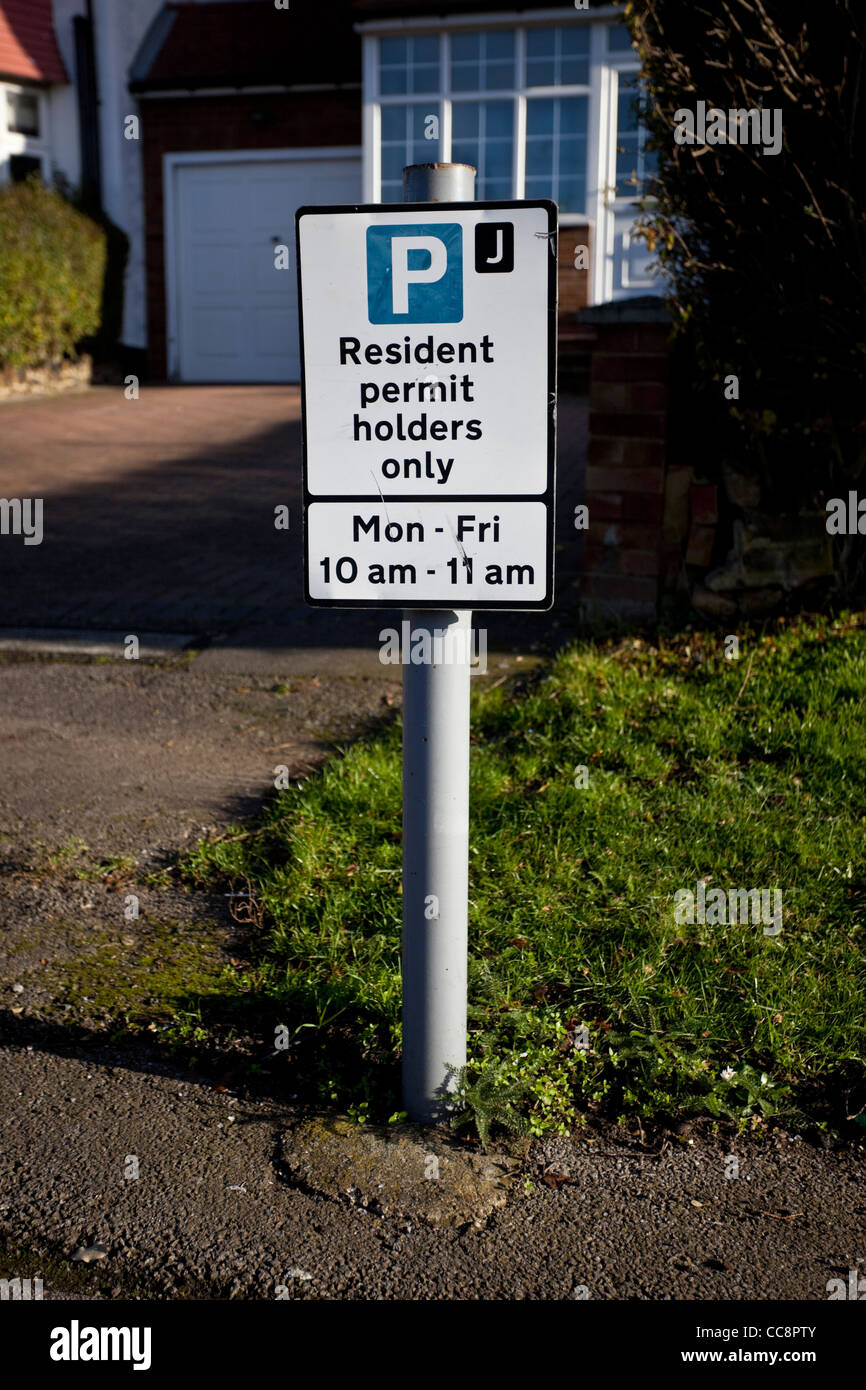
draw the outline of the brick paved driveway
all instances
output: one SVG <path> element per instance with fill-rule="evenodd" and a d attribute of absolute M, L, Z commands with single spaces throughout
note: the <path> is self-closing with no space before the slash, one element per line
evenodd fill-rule
<path fill-rule="evenodd" d="M 80 395 L 0 404 L 0 497 L 44 498 L 44 541 L 27 547 L 20 537 L 0 536 L 0 626 L 168 632 L 214 635 L 242 627 L 279 628 L 284 640 L 315 645 L 367 643 L 382 621 L 374 614 L 327 613 L 305 608 L 302 597 L 300 392 L 296 386 L 143 387 L 139 400 L 125 400 L 123 388 L 104 386 Z M 585 400 L 565 397 L 560 400 L 561 568 L 563 581 L 573 569 L 576 546 L 570 519 L 582 488 L 586 424 Z M 291 508 L 292 527 L 288 535 L 273 528 L 274 507 L 282 502 Z M 514 620 L 506 616 L 502 631 L 511 631 Z M 558 583 L 560 605 L 568 583 Z"/>

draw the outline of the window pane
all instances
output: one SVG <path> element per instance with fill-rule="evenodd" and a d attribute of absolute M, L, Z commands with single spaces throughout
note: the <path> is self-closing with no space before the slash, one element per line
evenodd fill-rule
<path fill-rule="evenodd" d="M 478 91 L 480 86 L 480 70 L 478 64 L 452 64 L 451 81 L 452 90 L 459 92 L 466 91 Z"/>
<path fill-rule="evenodd" d="M 515 47 L 515 37 L 513 31 L 491 31 L 486 34 L 486 52 L 488 60 L 507 59 L 513 60 Z"/>
<path fill-rule="evenodd" d="M 384 95 L 392 95 L 403 94 L 407 91 L 406 82 L 406 73 L 404 69 L 388 69 L 382 68 L 380 72 L 380 92 Z"/>
<path fill-rule="evenodd" d="M 585 162 L 585 141 L 579 138 L 560 138 L 558 146 L 558 154 L 560 171 L 564 173 L 575 169 L 582 168 Z"/>
<path fill-rule="evenodd" d="M 563 137 L 580 135 L 586 136 L 588 104 L 586 98 L 574 97 L 560 99 L 560 132 Z"/>
<path fill-rule="evenodd" d="M 392 181 L 401 179 L 405 158 L 404 146 L 382 146 L 382 181 Z"/>
<path fill-rule="evenodd" d="M 505 30 L 466 34 L 454 34 L 451 39 L 451 86 L 454 91 L 472 91 L 502 89 L 512 89 L 515 81 L 515 31 Z"/>
<path fill-rule="evenodd" d="M 485 69 L 483 74 L 485 90 L 514 87 L 514 60 L 515 38 L 513 31 L 486 32 L 482 46 L 483 61 Z"/>
<path fill-rule="evenodd" d="M 413 79 L 410 89 L 415 92 L 438 92 L 440 83 L 439 40 L 435 38 L 412 38 L 409 53 Z"/>
<path fill-rule="evenodd" d="M 589 32 L 586 27 L 558 26 L 552 28 L 529 30 L 527 34 L 527 65 L 526 80 L 528 86 L 549 85 L 589 85 Z"/>
<path fill-rule="evenodd" d="M 587 149 L 586 130 L 588 97 L 531 98 L 527 103 L 526 188 L 527 197 L 552 197 L 564 212 L 585 212 L 586 154 Z"/>
<path fill-rule="evenodd" d="M 527 32 L 527 86 L 553 85 L 556 79 L 555 64 L 555 31 L 551 29 L 538 29 Z"/>
<path fill-rule="evenodd" d="M 527 68 L 526 85 L 531 87 L 538 86 L 547 86 L 553 84 L 553 60 L 541 59 L 527 60 Z"/>
<path fill-rule="evenodd" d="M 646 151 L 647 131 L 641 119 L 641 108 L 644 98 L 639 73 L 622 73 L 619 75 L 616 183 L 616 196 L 634 198 L 645 196 L 657 168 L 657 159 L 655 153 Z"/>
<path fill-rule="evenodd" d="M 402 105 L 390 105 L 381 107 L 381 125 L 383 142 L 396 140 L 404 141 L 406 136 L 406 107 Z"/>
<path fill-rule="evenodd" d="M 535 176 L 546 175 L 552 178 L 553 164 L 553 141 L 548 139 L 533 139 L 527 141 L 526 158 L 526 168 L 527 176 Z"/>
<path fill-rule="evenodd" d="M 404 165 L 433 162 L 440 158 L 440 142 L 438 138 L 428 140 L 424 134 L 429 115 L 439 116 L 439 101 L 383 106 L 381 110 L 382 128 L 381 155 L 381 198 L 383 202 L 400 201 L 402 194 L 402 172 Z"/>
<path fill-rule="evenodd" d="M 413 38 L 384 38 L 380 40 L 379 56 L 380 68 L 380 92 L 384 95 L 408 93 L 439 92 L 439 39 L 434 37 Z"/>
<path fill-rule="evenodd" d="M 7 92 L 8 106 L 8 129 L 12 132 L 34 137 L 39 137 L 39 106 L 38 95 L 31 93 L 21 93 Z"/>
<path fill-rule="evenodd" d="M 504 140 L 488 143 L 485 149 L 485 173 L 493 177 L 510 179 L 512 168 L 512 143 Z"/>
<path fill-rule="evenodd" d="M 584 179 L 577 177 L 570 177 L 559 180 L 555 199 L 562 211 L 583 213 L 585 206 L 585 188 Z"/>
<path fill-rule="evenodd" d="M 426 66 L 416 67 L 412 69 L 412 91 L 417 94 L 424 93 L 438 93 L 439 83 L 439 66 Z"/>
<path fill-rule="evenodd" d="M 543 98 L 529 101 L 527 105 L 527 132 L 530 136 L 553 133 L 554 98 Z"/>
<path fill-rule="evenodd" d="M 482 181 L 482 199 L 490 201 L 503 201 L 512 198 L 512 188 L 510 175 L 507 179 L 487 179 Z"/>
<path fill-rule="evenodd" d="M 485 103 L 486 120 L 485 127 L 485 134 L 488 139 L 493 139 L 512 136 L 513 130 L 514 110 L 513 101 L 495 101 Z"/>
<path fill-rule="evenodd" d="M 409 108 L 411 115 L 411 132 L 415 140 L 425 140 L 425 130 L 428 116 L 438 112 L 430 112 L 428 104 L 414 104 Z M 427 143 L 436 144 L 434 140 Z"/>
<path fill-rule="evenodd" d="M 531 29 L 527 35 L 527 54 L 531 57 L 546 55 L 553 56 L 555 45 L 555 31 L 551 28 Z"/>
<path fill-rule="evenodd" d="M 484 85 L 486 90 L 509 89 L 514 86 L 514 67 L 513 63 L 495 63 L 487 65 L 485 72 L 485 80 Z"/>
<path fill-rule="evenodd" d="M 630 35 L 626 25 L 617 23 L 609 26 L 607 31 L 608 35 L 608 48 L 610 52 L 626 52 L 631 51 L 632 47 Z"/>
<path fill-rule="evenodd" d="M 560 44 L 563 55 L 578 55 L 589 56 L 589 29 L 585 26 L 568 26 L 559 28 Z"/>
<path fill-rule="evenodd" d="M 621 132 L 626 131 L 637 131 L 640 126 L 640 92 L 634 89 L 623 91 L 621 84 L 618 102 L 618 128 Z"/>
<path fill-rule="evenodd" d="M 456 102 L 452 109 L 452 157 L 454 161 L 474 165 L 478 172 L 477 195 L 479 199 L 509 198 L 513 196 L 512 178 L 514 105 L 512 100 L 487 102 Z"/>
<path fill-rule="evenodd" d="M 619 135 L 617 139 L 617 196 L 637 195 L 640 185 L 640 181 L 638 169 L 639 153 L 639 138 L 636 134 L 623 136 Z"/>
<path fill-rule="evenodd" d="M 589 85 L 589 59 L 580 57 L 563 58 L 561 66 L 559 80 L 562 85 Z"/>
<path fill-rule="evenodd" d="M 475 102 L 455 102 L 452 107 L 452 130 L 453 138 L 463 137 L 477 138 L 479 126 L 479 104 Z"/>
<path fill-rule="evenodd" d="M 392 66 L 405 67 L 407 63 L 407 40 L 403 38 L 382 38 L 380 42 L 380 66 Z"/>
<path fill-rule="evenodd" d="M 407 161 L 411 163 L 436 161 L 439 157 L 438 125 L 432 125 L 429 121 L 430 114 L 438 117 L 438 102 L 434 111 L 430 111 L 430 104 L 415 104 L 411 109 L 411 132 L 412 138 L 409 150 L 410 157 Z M 428 138 L 427 132 L 432 126 L 432 130 L 437 131 L 437 138 Z"/>
<path fill-rule="evenodd" d="M 420 37 L 413 40 L 414 47 L 413 60 L 416 64 L 427 65 L 434 65 L 438 67 L 440 46 L 438 37 L 431 36 L 429 37 Z"/>
<path fill-rule="evenodd" d="M 452 162 L 470 164 L 477 168 L 478 150 L 477 141 L 464 140 L 458 141 L 455 137 L 452 141 Z"/>
<path fill-rule="evenodd" d="M 480 54 L 480 33 L 471 33 L 469 34 L 454 34 L 451 38 L 451 55 L 453 61 L 479 60 Z"/>

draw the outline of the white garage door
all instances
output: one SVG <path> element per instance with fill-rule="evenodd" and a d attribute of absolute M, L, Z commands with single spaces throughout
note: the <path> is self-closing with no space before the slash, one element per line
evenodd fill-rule
<path fill-rule="evenodd" d="M 175 272 L 169 285 L 170 309 L 170 374 L 186 382 L 292 382 L 300 379 L 294 213 L 303 204 L 356 203 L 361 197 L 360 157 L 233 159 L 173 165 L 173 215 Z M 288 245 L 290 269 L 275 270 L 274 246 Z"/>

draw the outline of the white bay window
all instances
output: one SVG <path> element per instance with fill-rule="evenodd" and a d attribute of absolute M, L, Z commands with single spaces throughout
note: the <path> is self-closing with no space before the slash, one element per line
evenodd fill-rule
<path fill-rule="evenodd" d="M 378 111 L 378 188 L 370 193 L 375 202 L 401 201 L 402 167 L 407 164 L 440 160 L 471 163 L 478 169 L 477 198 L 490 201 L 519 197 L 554 197 L 563 213 L 586 215 L 588 111 L 592 91 L 589 26 L 550 25 L 532 28 L 515 27 L 382 36 L 371 40 L 374 60 L 367 69 L 374 79 L 372 98 Z"/>
<path fill-rule="evenodd" d="M 654 168 L 638 112 L 639 64 L 626 28 L 613 10 L 578 13 L 476 15 L 445 20 L 403 19 L 373 21 L 358 26 L 364 37 L 364 169 L 366 202 L 401 202 L 403 166 L 437 161 L 468 163 L 477 168 L 476 197 L 484 201 L 551 198 L 558 204 L 561 226 L 589 224 L 597 250 L 592 277 L 591 303 L 621 293 L 645 293 L 649 287 L 638 250 L 628 234 Z"/>

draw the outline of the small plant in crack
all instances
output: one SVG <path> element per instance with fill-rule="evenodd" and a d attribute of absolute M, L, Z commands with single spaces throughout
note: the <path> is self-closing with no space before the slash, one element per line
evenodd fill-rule
<path fill-rule="evenodd" d="M 488 1152 L 492 1128 L 496 1124 L 510 1135 L 529 1135 L 530 1127 L 527 1118 L 519 1112 L 519 1107 L 525 1102 L 529 1088 L 525 1081 L 509 1079 L 504 1065 L 489 1064 L 483 1067 L 474 1079 L 470 1079 L 468 1067 L 462 1068 L 457 1077 L 457 1088 L 453 1097 L 455 1104 L 463 1108 L 451 1120 L 452 1128 L 459 1129 L 474 1123 L 483 1151 Z"/>

